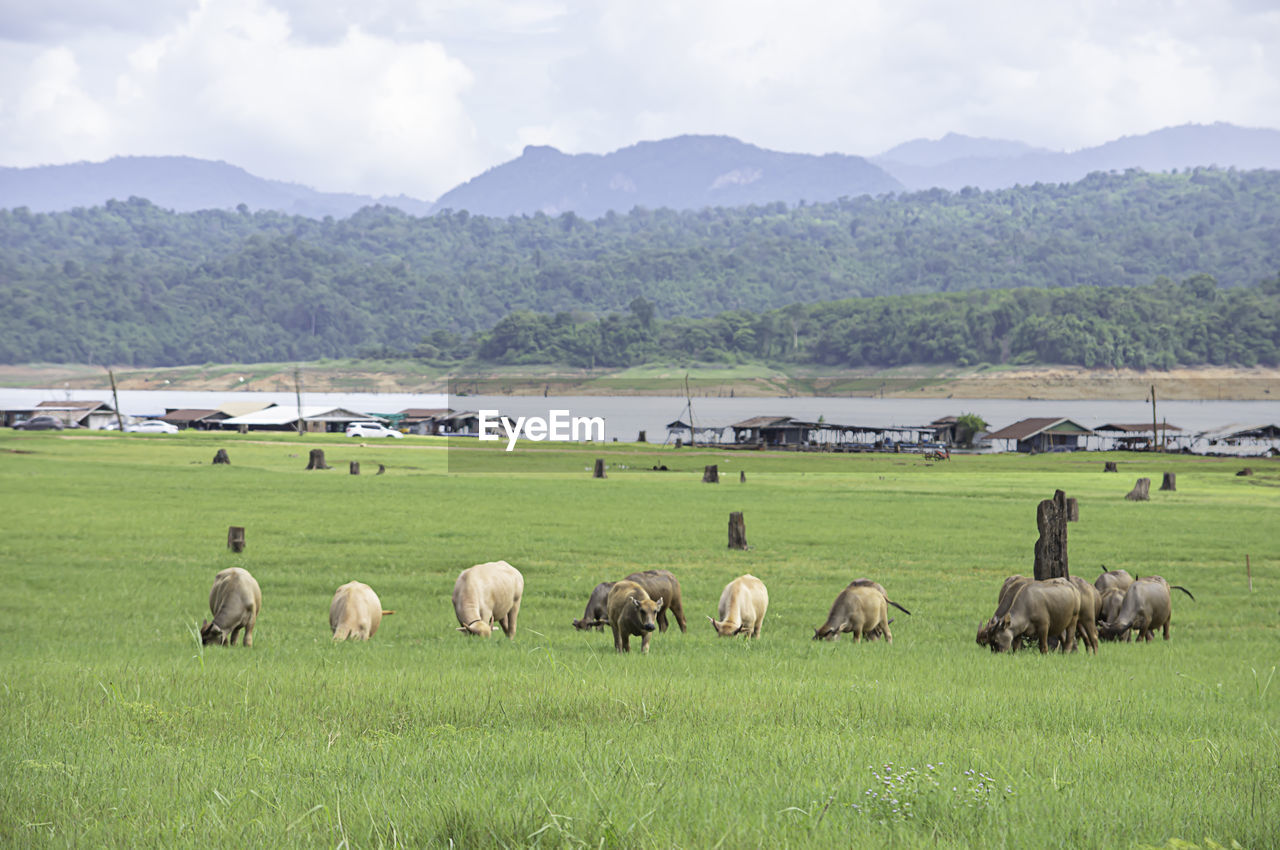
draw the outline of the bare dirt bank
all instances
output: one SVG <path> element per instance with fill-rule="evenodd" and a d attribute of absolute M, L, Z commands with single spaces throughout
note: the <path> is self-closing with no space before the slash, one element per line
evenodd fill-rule
<path fill-rule="evenodd" d="M 690 391 L 697 396 L 775 397 L 810 396 L 931 398 L 1144 399 L 1155 384 L 1159 398 L 1174 400 L 1280 400 L 1280 369 L 1205 367 L 1164 371 L 1092 370 L 1076 367 L 1045 367 L 950 369 L 923 366 L 878 370 L 824 370 L 704 366 L 591 371 L 554 367 L 471 369 L 457 375 L 413 362 L 328 361 L 308 364 L 257 364 L 115 370 L 118 387 L 133 390 L 226 390 L 293 391 L 296 369 L 305 392 L 366 392 L 540 395 L 684 395 L 686 374 Z M 0 367 L 0 386 L 110 389 L 105 369 L 79 365 L 35 364 Z"/>

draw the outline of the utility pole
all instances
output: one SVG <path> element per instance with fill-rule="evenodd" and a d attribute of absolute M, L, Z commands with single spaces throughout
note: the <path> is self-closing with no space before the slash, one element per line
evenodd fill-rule
<path fill-rule="evenodd" d="M 300 368 L 295 366 L 294 375 L 295 391 L 298 420 L 297 421 L 298 435 L 301 437 L 304 433 L 304 426 L 301 401 L 301 387 Z"/>
<path fill-rule="evenodd" d="M 1153 418 L 1153 434 L 1152 451 L 1159 451 L 1159 438 L 1157 422 L 1156 403 L 1156 393 L 1154 383 L 1151 386 L 1151 398 Z"/>
<path fill-rule="evenodd" d="M 122 434 L 124 430 L 118 397 L 117 387 L 113 372 L 109 367 L 103 366 L 108 372 L 110 380 L 118 429 Z"/>

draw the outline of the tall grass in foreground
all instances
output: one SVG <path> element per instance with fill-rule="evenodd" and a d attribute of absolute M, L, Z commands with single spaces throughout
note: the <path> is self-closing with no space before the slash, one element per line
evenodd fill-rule
<path fill-rule="evenodd" d="M 493 462 L 509 474 L 447 475 L 446 453 L 428 439 L 362 447 L 339 438 L 137 437 L 0 433 L 0 770 L 0 843 L 6 846 L 691 847 L 1122 847 L 1185 840 L 1270 848 L 1280 842 L 1280 623 L 1280 466 L 1254 461 L 1255 477 L 1235 478 L 1240 462 L 1120 455 L 1120 476 L 1103 474 L 1101 456 L 976 457 L 929 465 L 915 458 L 691 453 L 632 447 L 527 450 Z M 1081 522 L 1070 527 L 1072 571 L 1092 579 L 1101 565 L 1164 575 L 1197 595 L 1174 600 L 1173 641 L 1103 646 L 1099 656 L 990 655 L 972 642 L 1005 574 L 1031 571 L 1035 503 L 1060 487 L 1081 500 Z M 680 577 L 691 631 L 657 635 L 649 656 L 615 656 L 609 636 L 570 628 L 595 583 L 654 566 Z M 495 557 L 512 561 L 527 579 L 516 641 L 467 639 L 457 633 L 448 597 L 458 570 Z M 895 615 L 893 645 L 808 640 L 844 583 L 863 574 L 880 580 L 915 616 Z M 265 596 L 253 650 L 201 648 L 195 638 L 214 573 L 233 564 L 252 570 Z M 748 571 L 767 582 L 772 604 L 759 642 L 717 639 L 707 621 L 726 581 Z M 353 577 L 370 583 L 395 613 L 366 645 L 331 645 L 326 610 L 335 587 Z M 1179 490 L 1137 505 L 1123 501 L 1133 477 L 1177 471 Z M 728 511 L 745 511 L 750 552 L 725 549 Z M 224 549 L 226 526 L 247 526 L 248 550 L 237 557 Z M 334 471 L 303 472 L 311 446 L 325 446 Z M 702 464 L 720 462 L 725 484 L 699 484 Z M 588 478 L 593 452 L 610 460 L 609 480 Z M 232 467 L 208 465 L 217 447 L 229 448 Z M 1244 554 L 1252 555 L 1254 593 L 1245 584 Z M 366 475 L 348 476 L 345 460 L 360 459 Z"/>

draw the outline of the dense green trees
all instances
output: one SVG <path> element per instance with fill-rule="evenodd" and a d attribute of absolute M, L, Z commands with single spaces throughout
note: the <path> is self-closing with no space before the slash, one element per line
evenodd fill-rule
<path fill-rule="evenodd" d="M 785 204 L 683 212 L 638 209 L 589 221 L 572 214 L 495 219 L 449 211 L 420 219 L 383 207 L 367 208 L 344 220 L 319 220 L 246 210 L 173 214 L 138 199 L 56 215 L 0 210 L 0 362 L 53 361 L 159 365 L 216 361 L 297 360 L 390 351 L 453 359 L 473 354 L 507 360 L 548 349 L 547 329 L 529 313 L 550 316 L 560 358 L 585 364 L 632 360 L 660 326 L 677 350 L 854 364 L 896 362 L 910 356 L 935 362 L 1067 357 L 1073 362 L 1227 362 L 1270 354 L 1189 328 L 1180 347 L 1139 343 L 1113 328 L 1160 320 L 1170 301 L 1221 297 L 1212 283 L 1152 293 L 1145 301 L 1112 303 L 1110 290 L 1211 273 L 1225 287 L 1251 286 L 1280 270 L 1280 172 L 1199 170 L 1178 174 L 1095 174 L 1076 184 L 1028 186 L 993 192 L 939 190 L 787 208 Z M 961 292 L 1036 287 L 1040 293 L 934 304 L 927 318 L 898 300 L 853 301 L 829 307 L 829 324 L 803 305 L 864 296 Z M 1048 311 L 1058 288 L 1099 288 L 1077 296 L 1094 310 Z M 1246 309 L 1231 317 L 1234 329 L 1252 337 L 1262 332 Z"/>

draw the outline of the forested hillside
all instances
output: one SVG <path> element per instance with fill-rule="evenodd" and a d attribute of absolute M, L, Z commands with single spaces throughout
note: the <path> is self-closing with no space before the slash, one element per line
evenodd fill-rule
<path fill-rule="evenodd" d="M 619 367 L 651 362 L 707 361 L 732 362 L 756 360 L 853 367 L 917 364 L 1049 363 L 1099 367 L 1166 368 L 1199 364 L 1280 365 L 1280 277 L 1251 288 L 1219 289 L 1208 275 L 1181 282 L 1126 288 L 1023 289 L 922 296 L 886 296 L 789 307 L 760 314 L 735 311 L 704 319 L 656 319 L 648 302 L 637 298 L 628 311 L 585 321 L 568 312 L 553 315 L 522 312 L 507 317 L 473 342 L 478 359 L 502 364 L 561 363 L 583 367 Z M 420 356 L 439 357 L 440 348 L 429 342 L 417 350 Z"/>
<path fill-rule="evenodd" d="M 370 207 L 347 219 L 319 221 L 269 212 L 169 213 L 139 199 L 53 215 L 0 210 L 0 362 L 105 362 L 136 365 L 303 360 L 380 351 L 409 352 L 438 330 L 432 345 L 473 336 L 517 311 L 599 313 L 623 310 L 641 296 L 659 320 L 773 309 L 853 297 L 1028 287 L 1127 287 L 1208 274 L 1227 287 L 1255 285 L 1280 270 L 1280 172 L 1198 170 L 1183 174 L 1096 174 L 1076 184 L 1021 187 L 993 192 L 942 190 L 790 208 L 783 204 L 690 212 L 636 210 L 591 221 L 570 214 L 496 219 L 449 212 L 418 219 L 388 208 Z M 999 360 L 980 336 L 944 349 L 972 359 Z M 858 359 L 846 346 L 837 353 L 835 324 L 832 344 L 807 348 L 825 358 Z M 1186 289 L 1169 289 L 1171 303 L 1201 297 Z M 880 302 L 849 304 L 850 321 Z"/>

